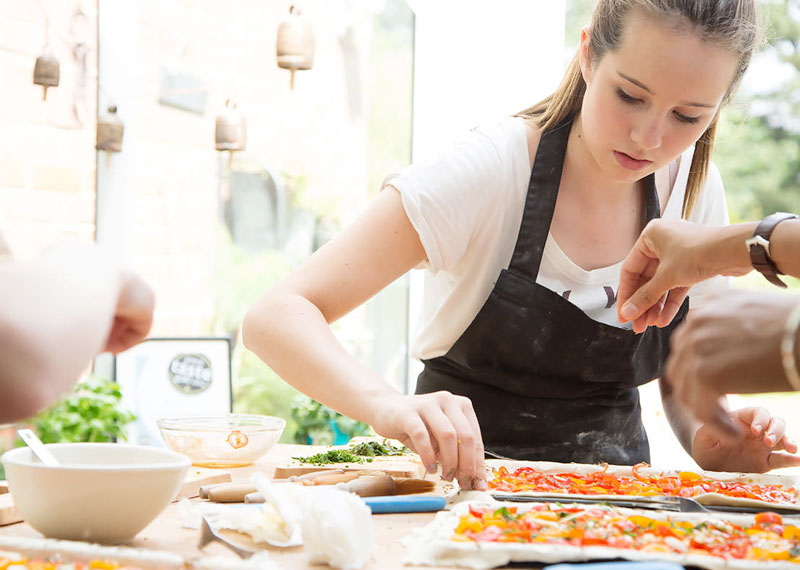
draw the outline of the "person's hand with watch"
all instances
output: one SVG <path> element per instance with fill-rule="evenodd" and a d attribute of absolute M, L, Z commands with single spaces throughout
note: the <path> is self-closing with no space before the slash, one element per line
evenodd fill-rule
<path fill-rule="evenodd" d="M 750 222 L 721 227 L 711 227 L 678 220 L 655 219 L 647 225 L 622 265 L 618 295 L 618 314 L 620 322 L 632 321 L 634 329 L 639 332 L 652 325 L 665 327 L 672 320 L 692 285 L 717 275 L 741 276 L 756 268 L 771 282 L 784 286 L 776 275 L 785 274 L 800 277 L 800 222 L 794 214 L 777 213 L 766 217 L 760 222 Z"/>
<path fill-rule="evenodd" d="M 672 338 L 671 356 L 667 362 L 665 375 L 677 398 L 686 404 L 697 418 L 730 435 L 732 425 L 720 402 L 723 394 L 800 390 L 800 375 L 797 370 L 798 330 L 800 323 L 800 299 L 795 296 L 739 291 L 730 291 L 713 299 L 693 312 Z M 742 275 L 756 267 L 771 283 L 786 287 L 777 275 L 785 273 L 800 277 L 800 222 L 794 214 L 776 213 L 757 223 L 747 223 L 718 228 L 704 227 L 687 222 L 655 220 L 647 226 L 623 265 L 618 299 L 621 322 L 632 320 L 637 331 L 650 325 L 663 326 L 671 321 L 691 285 L 716 275 Z"/>

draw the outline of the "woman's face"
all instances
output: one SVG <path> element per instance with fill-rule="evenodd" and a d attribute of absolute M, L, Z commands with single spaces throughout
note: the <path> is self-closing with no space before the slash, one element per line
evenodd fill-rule
<path fill-rule="evenodd" d="M 737 64 L 737 55 L 712 43 L 703 41 L 690 31 L 684 33 L 658 24 L 657 20 L 633 13 L 628 16 L 622 41 L 617 51 L 606 53 L 598 62 L 590 62 L 588 54 L 588 31 L 584 30 L 581 39 L 581 67 L 587 87 L 581 113 L 581 121 L 586 147 L 603 174 L 615 180 L 635 181 L 663 167 L 696 142 L 712 121 L 732 81 Z"/>

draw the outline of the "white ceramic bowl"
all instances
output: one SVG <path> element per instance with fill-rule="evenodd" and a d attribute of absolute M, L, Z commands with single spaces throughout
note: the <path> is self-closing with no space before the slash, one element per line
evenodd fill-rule
<path fill-rule="evenodd" d="M 26 446 L 8 451 L 2 457 L 10 492 L 21 517 L 31 526 L 46 536 L 52 538 L 110 543 L 124 542 L 131 539 L 148 524 L 169 504 L 180 488 L 190 464 L 186 457 L 163 448 L 109 443 L 63 443 L 45 445 L 60 462 L 61 466 L 47 466 L 40 462 Z"/>

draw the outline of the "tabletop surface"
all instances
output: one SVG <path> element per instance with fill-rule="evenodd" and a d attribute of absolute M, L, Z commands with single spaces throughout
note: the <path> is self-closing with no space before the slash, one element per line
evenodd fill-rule
<path fill-rule="evenodd" d="M 202 551 L 197 548 L 199 530 L 186 528 L 181 525 L 178 503 L 174 501 L 128 545 L 172 552 L 188 558 L 194 558 L 201 555 L 221 556 L 237 558 L 226 546 L 215 542 L 204 547 Z M 373 515 L 376 546 L 368 563 L 364 566 L 364 570 L 381 570 L 423 568 L 401 564 L 405 548 L 397 541 L 413 530 L 430 522 L 436 513 L 416 513 L 412 514 L 389 514 Z M 278 444 L 263 458 L 251 466 L 229 469 L 233 481 L 247 481 L 254 472 L 259 471 L 271 478 L 276 465 L 282 464 L 294 455 L 308 455 L 312 447 L 296 445 Z M 268 548 L 271 558 L 277 566 L 288 570 L 312 568 L 318 569 L 323 567 L 310 564 L 302 546 L 290 548 Z M 0 535 L 8 535 L 32 537 L 42 536 L 24 522 L 0 527 Z M 191 503 L 201 502 L 200 498 L 192 498 Z M 540 565 L 531 565 L 530 568 L 540 568 Z"/>

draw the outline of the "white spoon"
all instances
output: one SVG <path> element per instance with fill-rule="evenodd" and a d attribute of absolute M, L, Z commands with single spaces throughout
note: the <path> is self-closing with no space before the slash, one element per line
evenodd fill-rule
<path fill-rule="evenodd" d="M 20 429 L 16 431 L 26 445 L 30 447 L 34 454 L 41 460 L 43 464 L 50 466 L 59 466 L 60 464 L 50 451 L 46 449 L 45 445 L 31 429 Z"/>

